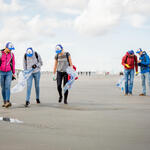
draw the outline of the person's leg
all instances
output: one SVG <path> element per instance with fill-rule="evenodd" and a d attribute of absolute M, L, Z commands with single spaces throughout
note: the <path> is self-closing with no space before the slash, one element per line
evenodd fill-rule
<path fill-rule="evenodd" d="M 129 88 L 128 91 L 129 89 L 129 94 L 132 94 L 133 87 L 134 77 L 134 69 L 133 69 L 131 70 L 130 71 L 130 81 Z"/>
<path fill-rule="evenodd" d="M 29 102 L 30 100 L 31 90 L 32 86 L 33 74 L 31 74 L 31 75 L 27 81 L 27 91 L 26 102 Z"/>
<path fill-rule="evenodd" d="M 5 76 L 2 72 L 1 74 L 1 90 L 4 103 L 6 103 L 6 99 L 5 90 Z"/>
<path fill-rule="evenodd" d="M 146 78 L 145 74 L 141 74 L 142 86 L 142 94 L 141 94 L 139 95 L 143 95 L 143 94 L 146 95 L 146 81 L 145 83 Z"/>
<path fill-rule="evenodd" d="M 124 71 L 125 83 L 125 94 L 128 94 L 129 90 L 128 92 L 128 70 L 126 68 Z"/>
<path fill-rule="evenodd" d="M 62 72 L 57 72 L 57 88 L 59 95 L 59 102 L 63 101 L 62 100 L 62 86 L 61 88 L 62 82 L 62 76 L 63 78 Z"/>
<path fill-rule="evenodd" d="M 149 94 L 150 92 L 150 72 L 148 72 L 147 75 L 148 76 L 147 79 L 148 84 L 149 88 Z"/>
<path fill-rule="evenodd" d="M 10 90 L 12 78 L 12 72 L 8 72 L 6 73 L 5 84 L 5 89 L 6 99 L 8 103 L 10 100 Z"/>
<path fill-rule="evenodd" d="M 68 74 L 66 72 L 64 75 L 64 87 L 65 85 L 68 81 Z M 64 103 L 67 104 L 68 91 L 68 89 L 64 94 Z"/>
<path fill-rule="evenodd" d="M 40 103 L 39 97 L 40 93 L 40 86 L 39 88 L 40 80 L 40 71 L 38 72 L 33 74 L 35 85 L 36 99 L 37 103 Z"/>
<path fill-rule="evenodd" d="M 5 89 L 6 101 L 7 101 L 5 105 L 5 107 L 10 107 L 11 106 L 10 99 L 10 90 L 12 78 L 12 72 L 10 71 L 11 72 L 6 72 L 5 85 Z"/>

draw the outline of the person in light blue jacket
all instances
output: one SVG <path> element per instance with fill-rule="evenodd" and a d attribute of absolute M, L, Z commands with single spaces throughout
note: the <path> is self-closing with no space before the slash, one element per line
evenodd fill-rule
<path fill-rule="evenodd" d="M 140 66 L 141 72 L 142 87 L 142 93 L 138 95 L 141 96 L 146 96 L 146 80 L 147 80 L 149 87 L 150 90 L 150 59 L 146 52 L 144 51 L 140 48 L 139 48 L 136 53 L 139 54 L 140 58 L 139 56 L 138 66 Z"/>

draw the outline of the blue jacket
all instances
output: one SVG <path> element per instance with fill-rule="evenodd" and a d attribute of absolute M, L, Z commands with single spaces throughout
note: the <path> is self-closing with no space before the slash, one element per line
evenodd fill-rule
<path fill-rule="evenodd" d="M 150 59 L 146 52 L 144 51 L 142 55 L 140 56 L 139 60 L 142 60 L 140 61 L 142 62 L 137 64 L 139 65 L 141 69 L 141 73 L 143 74 L 149 72 L 150 70 L 150 66 L 149 68 L 150 63 Z"/>

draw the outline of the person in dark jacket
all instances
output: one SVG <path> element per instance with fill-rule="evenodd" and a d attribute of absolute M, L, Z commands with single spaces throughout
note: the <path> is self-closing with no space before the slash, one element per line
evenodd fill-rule
<path fill-rule="evenodd" d="M 56 52 L 55 61 L 53 75 L 54 75 L 53 80 L 57 80 L 57 89 L 59 94 L 59 98 L 58 102 L 61 103 L 63 98 L 62 93 L 62 80 L 64 80 L 64 87 L 65 85 L 68 81 L 68 75 L 66 71 L 66 70 L 68 67 L 69 66 L 73 67 L 70 53 L 69 52 L 65 52 L 62 46 L 63 45 L 58 44 L 57 46 L 56 44 Z M 64 94 L 64 104 L 68 104 L 67 100 L 68 94 L 68 89 Z M 56 76 L 56 71 L 57 73 L 57 79 Z"/>
<path fill-rule="evenodd" d="M 122 64 L 124 67 L 125 84 L 125 95 L 132 95 L 133 84 L 134 78 L 134 67 L 136 71 L 136 74 L 138 74 L 138 69 L 137 60 L 137 56 L 135 55 L 133 50 L 129 50 L 126 54 L 122 59 Z"/>
<path fill-rule="evenodd" d="M 146 79 L 147 81 L 150 89 L 150 69 L 149 67 L 150 63 L 150 59 L 146 52 L 144 51 L 140 48 L 139 48 L 136 53 L 139 54 L 140 58 L 139 57 L 138 65 L 140 66 L 141 72 L 142 87 L 142 93 L 138 95 L 141 96 L 146 96 Z"/>

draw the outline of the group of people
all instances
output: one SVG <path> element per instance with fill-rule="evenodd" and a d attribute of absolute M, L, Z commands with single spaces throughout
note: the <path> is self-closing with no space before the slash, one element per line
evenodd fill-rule
<path fill-rule="evenodd" d="M 10 101 L 11 90 L 10 89 L 12 80 L 16 79 L 15 72 L 15 57 L 13 52 L 11 51 L 15 50 L 15 49 L 14 45 L 10 42 L 8 42 L 5 47 L 4 49 L 0 50 L 0 83 L 2 91 L 2 96 L 4 104 L 1 106 L 7 108 L 11 106 L 12 105 Z M 34 79 L 35 87 L 36 99 L 36 103 L 39 104 L 40 102 L 40 80 L 41 72 L 40 74 L 41 67 L 43 64 L 40 54 L 38 52 L 34 51 L 32 47 L 28 47 L 26 51 L 23 58 L 23 66 L 24 70 L 30 70 L 32 69 L 33 71 L 30 77 L 28 78 L 27 83 L 27 92 L 26 96 L 25 107 L 28 107 L 30 103 L 30 99 L 32 84 L 33 79 Z M 68 75 L 66 71 L 68 67 L 68 66 L 73 67 L 70 53 L 69 52 L 65 52 L 62 45 L 58 44 L 57 46 L 56 44 L 56 52 L 54 68 L 53 75 L 53 80 L 57 81 L 57 87 L 59 95 L 59 97 L 58 102 L 61 103 L 63 99 L 62 88 L 62 82 L 64 79 L 64 85 L 67 83 L 68 79 Z M 68 104 L 67 100 L 68 94 L 68 89 L 64 94 L 64 104 Z"/>
<path fill-rule="evenodd" d="M 133 50 L 129 50 L 126 54 L 122 59 L 122 64 L 124 67 L 125 86 L 125 95 L 132 95 L 133 85 L 134 79 L 134 75 L 138 75 L 139 74 L 138 69 L 138 65 L 140 68 L 141 77 L 142 85 L 142 93 L 139 94 L 139 96 L 146 96 L 146 84 L 147 82 L 150 90 L 150 59 L 147 53 L 140 48 L 135 52 L 139 55 L 139 60 L 138 58 L 135 54 Z"/>

